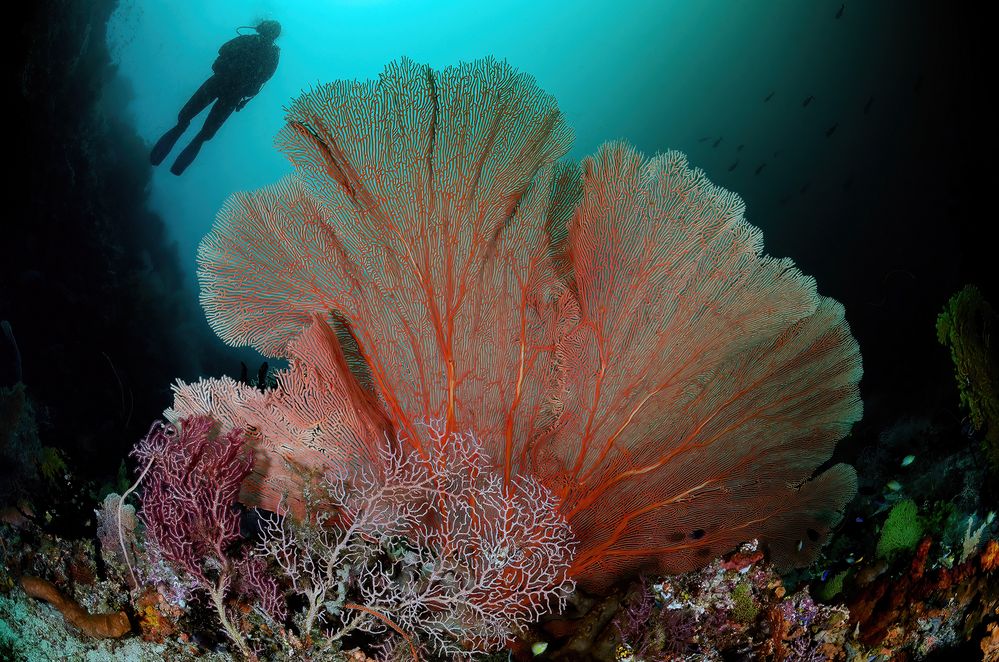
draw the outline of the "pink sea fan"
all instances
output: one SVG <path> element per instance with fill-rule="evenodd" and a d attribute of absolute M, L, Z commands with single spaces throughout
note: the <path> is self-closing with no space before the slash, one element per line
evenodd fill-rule
<path fill-rule="evenodd" d="M 553 100 L 528 76 L 490 58 L 438 71 L 405 59 L 388 66 L 377 81 L 333 83 L 303 95 L 292 104 L 277 142 L 295 164 L 296 174 L 269 188 L 231 197 L 198 251 L 202 298 L 210 323 L 224 340 L 291 359 L 276 391 L 257 397 L 218 380 L 179 386 L 173 416 L 204 411 L 247 423 L 262 467 L 242 493 L 245 502 L 273 508 L 286 490 L 293 499 L 299 475 L 343 456 L 377 472 L 377 440 L 392 429 L 422 457 L 429 458 L 432 441 L 417 422 L 441 418 L 447 433 L 472 429 L 507 484 L 517 475 L 533 476 L 552 491 L 581 543 L 572 574 L 593 589 L 640 569 L 674 573 L 691 569 L 746 540 L 758 537 L 782 567 L 811 560 L 856 487 L 855 472 L 843 464 L 811 478 L 859 416 L 860 354 L 838 303 L 818 295 L 814 281 L 788 261 L 762 255 L 762 233 L 745 221 L 740 198 L 713 185 L 677 151 L 646 158 L 623 143 L 607 143 L 579 166 L 556 162 L 568 151 L 571 135 Z"/>

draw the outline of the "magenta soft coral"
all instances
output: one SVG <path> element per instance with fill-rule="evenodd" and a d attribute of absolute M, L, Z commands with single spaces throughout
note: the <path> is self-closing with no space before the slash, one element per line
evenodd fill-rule
<path fill-rule="evenodd" d="M 228 547 L 239 538 L 240 515 L 236 504 L 241 484 L 253 468 L 253 455 L 242 430 L 232 429 L 223 434 L 216 434 L 217 424 L 208 416 L 185 418 L 177 427 L 157 422 L 132 452 L 141 466 L 152 465 L 144 483 L 140 516 L 150 538 L 154 540 L 163 556 L 175 566 L 206 583 L 214 581 L 209 575 L 218 576 L 218 567 L 209 571 L 206 565 L 216 566 L 228 557 Z"/>
<path fill-rule="evenodd" d="M 241 484 L 253 468 L 253 453 L 246 444 L 244 430 L 232 429 L 220 435 L 216 423 L 207 415 L 185 418 L 176 426 L 157 422 L 132 452 L 142 466 L 149 468 L 143 485 L 142 506 L 139 515 L 146 528 L 146 534 L 156 550 L 174 569 L 195 579 L 199 588 L 208 595 L 228 636 L 245 656 L 249 656 L 249 649 L 231 616 L 226 601 L 235 588 L 264 587 L 260 595 L 278 596 L 276 584 L 243 554 L 230 552 L 231 546 L 240 539 L 240 513 L 236 502 Z"/>

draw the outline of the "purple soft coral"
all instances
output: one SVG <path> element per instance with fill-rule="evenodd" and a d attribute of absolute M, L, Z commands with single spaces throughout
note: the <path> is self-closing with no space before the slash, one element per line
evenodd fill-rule
<path fill-rule="evenodd" d="M 246 448 L 243 431 L 235 428 L 223 435 L 213 434 L 214 422 L 209 416 L 185 418 L 178 427 L 157 423 L 131 453 L 150 468 L 145 483 L 140 516 L 147 530 L 147 535 L 156 545 L 163 557 L 178 570 L 189 574 L 209 596 L 228 635 L 245 655 L 250 651 L 227 613 L 225 599 L 241 569 L 238 560 L 229 556 L 228 549 L 239 537 L 240 512 L 234 507 L 242 482 L 253 468 L 253 452 Z"/>
<path fill-rule="evenodd" d="M 253 468 L 252 450 L 244 449 L 245 440 L 242 430 L 234 429 L 222 436 L 212 435 L 213 422 L 211 418 L 203 416 L 184 419 L 178 429 L 164 424 L 154 425 L 145 439 L 132 451 L 142 464 L 152 463 L 143 494 L 141 516 L 149 536 L 157 542 L 165 558 L 201 580 L 209 581 L 206 571 L 206 559 L 221 561 L 226 558 L 226 550 L 239 536 L 239 511 L 234 507 L 242 482 Z"/>

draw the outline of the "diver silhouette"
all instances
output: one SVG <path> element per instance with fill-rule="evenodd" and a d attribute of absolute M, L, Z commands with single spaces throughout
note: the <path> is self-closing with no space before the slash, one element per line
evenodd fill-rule
<path fill-rule="evenodd" d="M 206 80 L 179 112 L 177 124 L 161 137 L 150 153 L 150 161 L 155 166 L 161 163 L 196 116 L 210 104 L 214 103 L 202 127 L 192 141 L 179 155 L 170 169 L 174 175 L 181 175 L 197 156 L 203 143 L 212 138 L 230 115 L 241 110 L 260 90 L 276 71 L 279 58 L 279 48 L 273 43 L 282 30 L 278 21 L 268 20 L 256 26 L 256 34 L 238 36 L 222 45 L 218 57 L 212 65 L 213 75 Z"/>

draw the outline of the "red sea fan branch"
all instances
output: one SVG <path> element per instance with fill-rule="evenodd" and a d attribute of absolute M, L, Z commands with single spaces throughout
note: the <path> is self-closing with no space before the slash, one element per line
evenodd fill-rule
<path fill-rule="evenodd" d="M 566 169 L 553 163 L 568 149 L 570 134 L 550 97 L 542 93 L 529 77 L 497 62 L 468 64 L 438 72 L 405 60 L 390 66 L 377 83 L 341 82 L 321 88 L 291 104 L 288 127 L 278 139 L 298 167 L 298 179 L 261 193 L 261 202 L 246 194 L 231 200 L 198 256 L 206 310 L 215 328 L 230 342 L 249 342 L 266 351 L 281 350 L 306 308 L 323 316 L 333 309 L 346 320 L 354 334 L 388 416 L 423 455 L 427 452 L 418 421 L 442 417 L 452 432 L 472 420 L 493 455 L 514 458 L 513 448 L 551 423 L 537 408 L 551 379 L 551 313 L 560 285 L 550 264 L 547 224 L 562 190 L 555 185 Z"/>
<path fill-rule="evenodd" d="M 856 490 L 852 468 L 836 467 L 819 482 L 805 482 L 862 413 L 856 385 L 861 373 L 859 355 L 837 302 L 817 296 L 814 283 L 786 261 L 762 256 L 759 231 L 743 221 L 741 200 L 709 183 L 701 172 L 689 169 L 683 156 L 673 152 L 648 161 L 626 146 L 611 144 L 584 163 L 583 200 L 568 228 L 567 259 L 573 266 L 580 301 L 579 324 L 562 337 L 567 372 L 564 424 L 545 445 L 549 477 L 561 480 L 564 511 L 584 542 L 574 569 L 596 586 L 621 573 L 642 569 L 677 572 L 688 570 L 758 534 L 783 566 L 804 560 L 814 553 L 839 510 Z"/>

